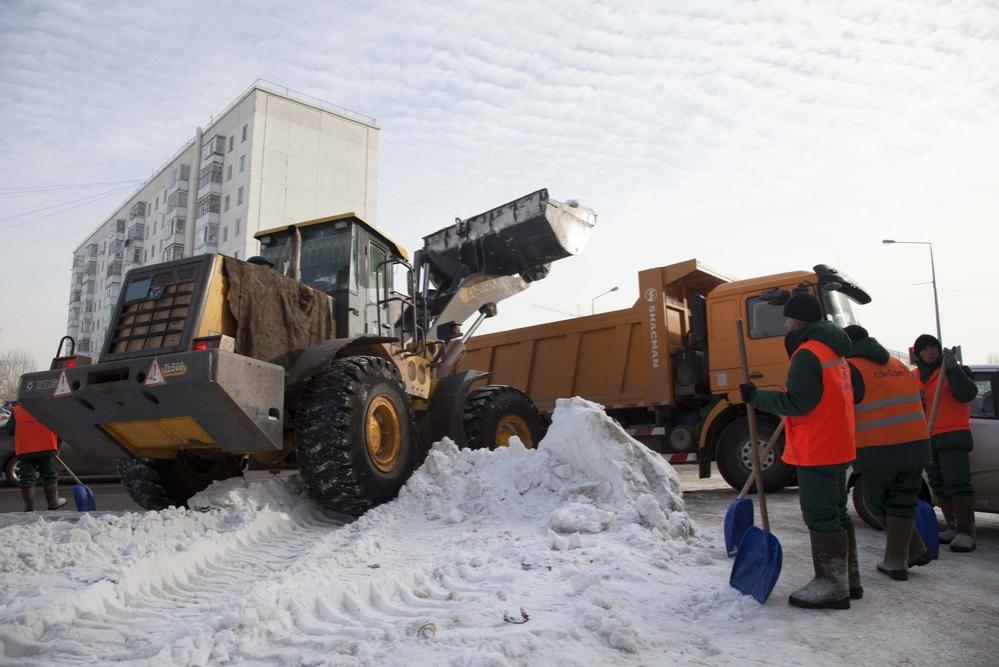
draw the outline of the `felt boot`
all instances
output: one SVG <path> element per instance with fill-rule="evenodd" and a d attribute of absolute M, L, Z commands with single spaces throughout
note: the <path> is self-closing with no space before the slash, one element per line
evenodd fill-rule
<path fill-rule="evenodd" d="M 33 486 L 28 488 L 21 488 L 21 494 L 24 506 L 24 511 L 27 512 L 35 511 L 35 490 Z"/>
<path fill-rule="evenodd" d="M 859 567 L 857 555 L 857 547 L 855 535 L 854 525 L 851 523 L 846 530 L 848 541 L 848 573 L 849 595 L 850 599 L 857 600 L 863 598 L 863 588 L 861 584 Z"/>
<path fill-rule="evenodd" d="M 974 496 L 952 496 L 955 516 L 955 534 L 953 539 L 950 543 L 951 552 L 964 553 L 974 551 L 976 547 L 975 535 L 974 512 L 973 506 Z"/>
<path fill-rule="evenodd" d="M 885 527 L 886 541 L 884 560 L 877 564 L 877 570 L 895 580 L 904 581 L 908 579 L 908 552 L 915 521 L 914 519 L 889 515 L 885 517 L 878 517 Z"/>
<path fill-rule="evenodd" d="M 944 531 L 939 532 L 939 542 L 942 544 L 949 544 L 955 536 L 955 514 L 953 497 L 938 497 L 938 503 L 944 516 L 947 527 Z"/>
<path fill-rule="evenodd" d="M 57 510 L 64 506 L 68 502 L 67 499 L 58 496 L 58 484 L 48 484 L 44 488 L 47 505 L 49 510 Z"/>
<path fill-rule="evenodd" d="M 933 560 L 918 530 L 913 530 L 909 546 L 908 566 L 910 567 L 927 565 Z"/>
<path fill-rule="evenodd" d="M 814 609 L 850 609 L 850 603 L 848 573 L 849 544 L 846 530 L 833 533 L 810 531 L 811 548 L 815 577 L 812 581 L 791 594 L 788 602 L 793 606 Z"/>

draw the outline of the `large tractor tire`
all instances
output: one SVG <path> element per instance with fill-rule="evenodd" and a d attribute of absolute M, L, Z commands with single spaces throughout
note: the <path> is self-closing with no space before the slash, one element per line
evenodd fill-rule
<path fill-rule="evenodd" d="M 355 516 L 395 497 L 418 463 L 419 453 L 409 398 L 393 364 L 379 357 L 355 356 L 334 361 L 329 370 L 312 378 L 305 389 L 297 416 L 296 449 L 301 475 L 310 497 L 321 506 Z"/>
<path fill-rule="evenodd" d="M 160 510 L 171 506 L 184 507 L 194 495 L 208 487 L 212 482 L 242 475 L 245 463 L 244 458 L 216 451 L 206 452 L 180 451 L 175 459 L 165 460 L 134 458 L 118 460 L 118 469 L 122 485 L 135 503 L 148 510 Z"/>
<path fill-rule="evenodd" d="M 722 432 L 716 445 L 715 458 L 718 469 L 724 479 L 733 488 L 739 492 L 751 474 L 752 466 L 752 451 L 748 417 L 739 417 L 726 426 Z M 784 441 L 782 436 L 771 454 L 761 462 L 765 492 L 774 492 L 784 488 L 793 482 L 796 473 L 795 467 L 784 463 L 780 458 Z M 775 419 L 757 416 L 758 436 L 761 452 L 779 423 Z M 750 492 L 756 492 L 754 487 Z"/>
<path fill-rule="evenodd" d="M 473 449 L 503 447 L 507 446 L 512 436 L 517 436 L 526 448 L 536 448 L 544 432 L 541 416 L 533 402 L 526 394 L 513 387 L 502 385 L 490 385 L 469 393 L 463 418 L 466 447 Z"/>

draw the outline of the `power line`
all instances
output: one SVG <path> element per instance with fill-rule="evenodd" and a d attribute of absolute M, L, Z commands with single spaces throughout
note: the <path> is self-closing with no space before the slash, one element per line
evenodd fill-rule
<path fill-rule="evenodd" d="M 120 186 L 111 190 L 101 193 L 87 195 L 83 197 L 58 203 L 48 206 L 0 218 L 0 222 L 14 219 L 42 212 L 94 198 L 99 198 L 105 195 L 111 194 L 115 192 L 130 188 L 132 186 Z"/>
<path fill-rule="evenodd" d="M 43 220 L 49 219 L 71 210 L 97 202 L 112 196 L 131 189 L 131 186 L 124 186 L 124 187 L 98 194 L 89 196 L 73 202 L 64 202 L 60 210 L 49 213 L 16 223 L 0 227 L 0 231 L 5 231 Z"/>
<path fill-rule="evenodd" d="M 109 181 L 88 183 L 66 184 L 59 184 L 32 186 L 14 187 L 0 187 L 0 197 L 12 197 L 36 194 L 46 194 L 59 191 L 68 190 L 76 190 L 100 187 L 109 185 L 130 184 L 139 183 L 143 179 L 129 179 L 125 180 Z"/>

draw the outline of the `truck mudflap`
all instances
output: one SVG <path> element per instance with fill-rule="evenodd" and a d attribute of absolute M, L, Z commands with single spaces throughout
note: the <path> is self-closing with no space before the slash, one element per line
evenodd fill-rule
<path fill-rule="evenodd" d="M 283 449 L 284 368 L 223 350 L 213 349 L 138 358 L 26 374 L 21 378 L 19 400 L 30 414 L 82 452 L 97 459 L 115 459 L 128 453 L 145 458 L 173 458 L 180 449 L 217 448 L 230 453 L 274 452 Z"/>

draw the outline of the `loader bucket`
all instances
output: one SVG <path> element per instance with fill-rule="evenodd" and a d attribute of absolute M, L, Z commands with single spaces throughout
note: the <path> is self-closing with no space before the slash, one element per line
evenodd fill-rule
<path fill-rule="evenodd" d="M 456 223 L 424 238 L 424 250 L 462 264 L 473 273 L 501 276 L 520 275 L 530 282 L 546 276 L 548 263 L 577 254 L 582 251 L 588 240 L 596 219 L 594 212 L 575 203 L 568 204 L 549 199 L 547 190 L 543 189 L 519 199 Z M 433 281 L 439 285 L 448 278 L 436 270 Z"/>

